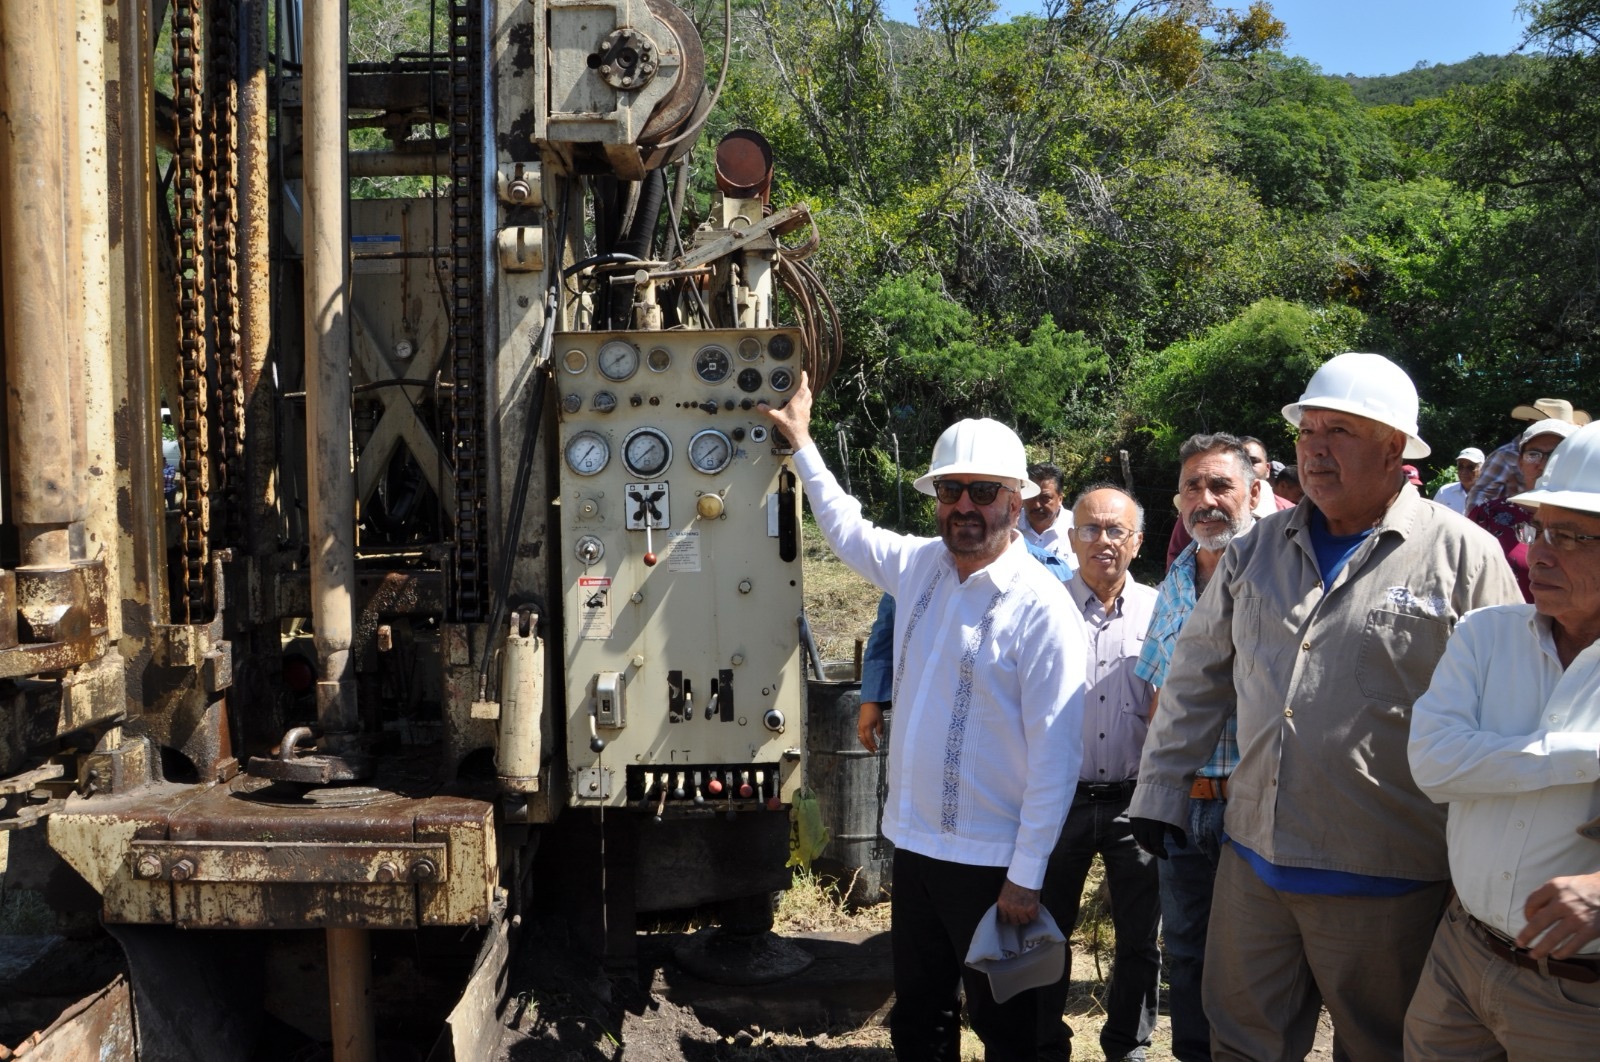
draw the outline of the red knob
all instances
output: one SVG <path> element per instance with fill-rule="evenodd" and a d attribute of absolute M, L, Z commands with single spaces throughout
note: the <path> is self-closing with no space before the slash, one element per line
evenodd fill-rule
<path fill-rule="evenodd" d="M 747 783 L 742 783 L 739 788 L 739 794 L 741 798 L 750 798 L 754 792 L 753 787 Z"/>
<path fill-rule="evenodd" d="M 657 555 L 653 552 L 646 552 L 643 557 L 643 560 L 646 566 L 655 566 L 658 560 Z"/>
<path fill-rule="evenodd" d="M 714 795 L 722 792 L 723 788 L 723 784 L 720 779 L 713 777 L 706 784 L 707 790 Z"/>

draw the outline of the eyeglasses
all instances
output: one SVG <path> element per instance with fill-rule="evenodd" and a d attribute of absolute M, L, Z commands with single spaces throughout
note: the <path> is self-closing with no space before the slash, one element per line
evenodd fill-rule
<path fill-rule="evenodd" d="M 1553 452 L 1553 450 L 1542 450 L 1531 448 L 1525 448 L 1520 453 L 1520 458 L 1536 464 L 1543 464 Z"/>
<path fill-rule="evenodd" d="M 951 480 L 935 480 L 933 484 L 936 498 L 941 503 L 949 505 L 956 504 L 965 492 L 975 505 L 982 506 L 993 503 L 1002 489 L 1014 491 L 1018 489 L 996 481 L 980 481 L 966 482 Z"/>
<path fill-rule="evenodd" d="M 1095 524 L 1085 524 L 1073 527 L 1073 534 L 1081 541 L 1087 543 L 1093 543 L 1103 536 L 1113 544 L 1120 544 L 1137 532 L 1130 529 L 1115 525 L 1103 527 Z"/>
<path fill-rule="evenodd" d="M 1600 535 L 1583 534 L 1551 527 L 1541 527 L 1530 523 L 1519 526 L 1517 530 L 1518 540 L 1526 544 L 1531 544 L 1537 539 L 1542 539 L 1545 544 L 1559 552 L 1568 553 L 1577 551 L 1581 544 L 1600 540 Z"/>

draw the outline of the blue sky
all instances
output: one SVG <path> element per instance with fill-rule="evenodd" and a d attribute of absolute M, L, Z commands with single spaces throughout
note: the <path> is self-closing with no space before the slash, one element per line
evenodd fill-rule
<path fill-rule="evenodd" d="M 1522 18 L 1515 12 L 1516 0 L 1272 0 L 1275 15 L 1289 26 L 1288 53 L 1305 57 L 1329 74 L 1377 75 L 1399 73 L 1421 63 L 1449 63 L 1466 59 L 1477 53 L 1506 54 L 1521 42 Z M 915 23 L 916 0 L 883 0 L 888 17 Z M 1038 0 L 1000 0 L 1003 15 L 1039 10 Z M 1222 0 L 1222 5 L 1244 9 L 1250 0 Z"/>

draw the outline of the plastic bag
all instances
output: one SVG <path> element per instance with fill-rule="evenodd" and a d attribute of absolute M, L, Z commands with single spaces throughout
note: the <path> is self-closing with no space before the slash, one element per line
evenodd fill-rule
<path fill-rule="evenodd" d="M 790 854 L 785 866 L 790 867 L 808 868 L 813 860 L 822 853 L 831 840 L 831 833 L 823 823 L 820 806 L 814 794 L 801 789 L 796 795 L 790 808 Z"/>

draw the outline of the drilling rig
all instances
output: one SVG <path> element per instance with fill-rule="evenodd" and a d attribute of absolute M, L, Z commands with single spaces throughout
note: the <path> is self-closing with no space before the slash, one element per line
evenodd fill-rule
<path fill-rule="evenodd" d="M 290 1057 L 286 1044 L 324 1044 L 335 1060 L 490 1058 L 507 955 L 525 918 L 558 911 L 582 945 L 626 958 L 638 913 L 713 904 L 750 939 L 770 926 L 770 893 L 788 885 L 789 811 L 805 769 L 800 496 L 787 445 L 758 409 L 783 403 L 805 372 L 822 387 L 841 356 L 838 317 L 810 262 L 818 232 L 805 206 L 772 206 L 773 154 L 757 132 L 734 131 L 715 148 L 710 210 L 687 216 L 694 147 L 717 99 L 699 29 L 671 0 L 430 0 L 430 43 L 380 60 L 350 58 L 348 0 L 5 0 L 0 9 L 0 273 L 6 428 L 0 464 L 0 874 L 114 938 L 123 972 L 27 1039 L 33 1050 L 134 1059 Z"/>

